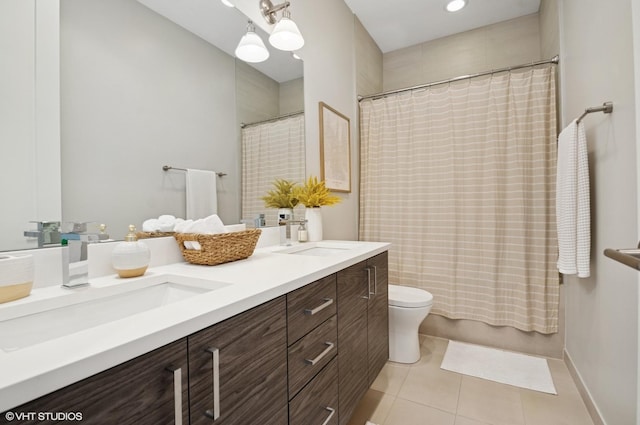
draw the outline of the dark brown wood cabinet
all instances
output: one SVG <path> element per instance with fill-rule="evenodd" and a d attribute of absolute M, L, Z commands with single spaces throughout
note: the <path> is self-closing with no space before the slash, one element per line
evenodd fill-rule
<path fill-rule="evenodd" d="M 18 424 L 58 424 L 63 423 L 141 425 L 172 425 L 178 423 L 189 424 L 187 360 L 187 340 L 184 338 L 175 342 L 100 373 L 11 410 L 12 412 L 37 414 L 29 421 L 16 420 L 5 423 Z M 48 420 L 44 415 L 48 413 L 63 414 L 81 414 L 80 421 L 76 415 L 68 421 Z M 2 415 L 3 421 L 7 417 Z"/>
<path fill-rule="evenodd" d="M 168 424 L 265 425 L 346 425 L 363 396 L 388 359 L 388 275 L 387 256 L 385 252 L 160 348 L 11 410 L 11 412 L 78 412 L 83 424 L 158 425 Z M 10 424 L 61 424 L 60 417 L 42 418 L 36 416 L 25 420 L 15 419 Z"/>
<path fill-rule="evenodd" d="M 373 292 L 368 301 L 368 310 L 367 314 L 368 322 L 367 326 L 368 342 L 368 387 L 372 384 L 389 358 L 389 335 L 388 314 L 389 310 L 388 305 L 388 258 L 387 251 L 368 260 L 367 265 L 373 273 Z"/>
<path fill-rule="evenodd" d="M 292 399 L 290 403 L 289 420 L 289 425 L 338 425 L 338 367 L 335 357 L 303 390 Z"/>
<path fill-rule="evenodd" d="M 249 424 L 286 425 L 288 421 L 286 314 L 285 296 L 283 296 L 247 311 L 188 337 L 191 424 L 245 425 Z"/>
<path fill-rule="evenodd" d="M 338 355 L 339 377 L 339 425 L 347 424 L 359 402 L 388 359 L 388 276 L 387 253 L 385 252 L 340 271 L 337 275 L 338 307 Z"/>

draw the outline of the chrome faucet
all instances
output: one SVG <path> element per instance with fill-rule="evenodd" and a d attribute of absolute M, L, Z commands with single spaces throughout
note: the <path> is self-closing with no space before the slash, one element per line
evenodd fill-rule
<path fill-rule="evenodd" d="M 298 225 L 304 224 L 308 220 L 296 220 L 286 219 L 280 218 L 278 222 L 279 226 L 285 226 L 285 236 L 283 241 L 282 236 L 280 241 L 281 245 L 291 245 L 291 224 Z"/>
<path fill-rule="evenodd" d="M 109 238 L 105 231 L 107 226 L 102 223 L 99 227 L 99 233 L 87 231 L 87 223 L 70 222 L 63 223 L 62 244 L 62 252 L 63 286 L 70 288 L 88 284 L 88 265 L 86 261 L 88 258 L 88 245 L 94 243 L 100 242 Z"/>
<path fill-rule="evenodd" d="M 61 240 L 60 223 L 59 221 L 30 221 L 37 224 L 37 229 L 29 230 L 23 232 L 23 235 L 28 238 L 37 238 L 39 248 L 49 244 L 60 244 Z"/>

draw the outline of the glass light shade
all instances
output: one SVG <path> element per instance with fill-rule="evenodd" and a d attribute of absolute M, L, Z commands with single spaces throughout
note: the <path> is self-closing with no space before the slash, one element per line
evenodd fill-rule
<path fill-rule="evenodd" d="M 261 38 L 253 31 L 248 31 L 241 39 L 235 51 L 235 56 L 246 62 L 255 63 L 262 62 L 269 58 L 269 53 Z"/>
<path fill-rule="evenodd" d="M 304 44 L 304 40 L 295 22 L 285 16 L 283 16 L 275 27 L 269 38 L 269 41 L 271 45 L 280 50 L 289 51 L 299 50 Z"/>

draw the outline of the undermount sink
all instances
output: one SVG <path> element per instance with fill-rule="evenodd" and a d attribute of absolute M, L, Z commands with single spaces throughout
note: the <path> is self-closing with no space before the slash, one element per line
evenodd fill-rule
<path fill-rule="evenodd" d="M 327 242 L 319 241 L 321 242 L 302 243 L 293 247 L 275 251 L 276 253 L 312 256 L 331 256 L 337 254 L 342 254 L 352 249 L 357 245 L 348 243 L 334 242 Z"/>
<path fill-rule="evenodd" d="M 28 305 L 28 309 L 20 308 L 18 314 L 0 321 L 0 350 L 7 352 L 16 350 L 91 328 L 188 299 L 194 296 L 220 289 L 230 284 L 175 276 L 166 276 L 159 279 L 120 284 L 116 287 L 98 288 L 87 288 L 87 291 L 61 296 L 53 306 L 50 300 L 36 301 Z"/>

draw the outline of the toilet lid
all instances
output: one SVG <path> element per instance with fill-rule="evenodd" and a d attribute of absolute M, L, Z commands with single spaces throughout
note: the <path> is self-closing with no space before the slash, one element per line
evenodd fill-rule
<path fill-rule="evenodd" d="M 413 308 L 430 306 L 433 302 L 433 298 L 432 294 L 425 290 L 411 287 L 395 285 L 388 285 L 389 291 L 388 295 L 389 301 L 389 305 L 400 307 L 406 307 Z"/>

